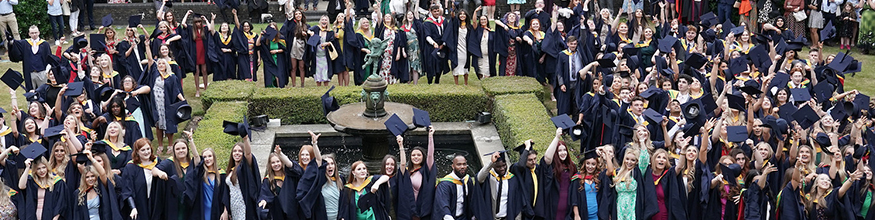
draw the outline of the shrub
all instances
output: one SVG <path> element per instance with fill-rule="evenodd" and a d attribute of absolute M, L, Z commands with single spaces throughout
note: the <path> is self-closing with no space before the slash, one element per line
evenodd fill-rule
<path fill-rule="evenodd" d="M 555 127 L 550 121 L 550 117 L 545 107 L 534 94 L 511 94 L 509 95 L 501 95 L 495 97 L 493 113 L 493 119 L 503 144 L 507 149 L 511 149 L 523 143 L 530 138 L 535 142 L 534 148 L 542 155 L 551 141 L 555 132 Z M 515 153 L 512 157 L 516 156 Z"/>
<path fill-rule="evenodd" d="M 222 124 L 224 120 L 242 122 L 243 118 L 247 111 L 247 102 L 218 102 L 213 104 L 215 108 L 209 109 L 202 120 L 198 123 L 198 127 L 193 135 L 194 142 L 201 151 L 207 148 L 213 148 L 216 153 L 216 158 L 221 167 L 225 167 L 233 146 L 237 142 L 242 139 L 238 136 L 232 136 L 224 133 Z"/>
<path fill-rule="evenodd" d="M 51 39 L 52 31 L 48 17 L 47 9 L 48 1 L 40 0 L 20 0 L 18 5 L 14 6 L 13 7 L 18 23 L 19 31 L 22 39 L 28 38 L 28 30 L 31 25 L 36 25 L 39 29 L 41 33 L 41 38 L 46 39 Z"/>
<path fill-rule="evenodd" d="M 543 86 L 532 77 L 512 76 L 506 77 L 491 77 L 482 80 L 482 86 L 484 91 L 491 97 L 510 94 L 526 94 L 531 93 L 540 98 L 544 97 L 544 91 Z"/>
<path fill-rule="evenodd" d="M 468 86 L 442 85 L 417 85 L 399 84 L 388 87 L 389 95 L 388 101 L 410 104 L 416 107 L 430 112 L 431 120 L 439 122 L 455 122 L 473 119 L 476 113 L 487 109 L 487 97 L 480 88 Z M 306 124 L 327 123 L 323 111 L 320 97 L 326 92 L 328 88 L 289 88 L 285 89 L 257 88 L 250 99 L 250 115 L 259 115 L 264 114 L 271 118 L 282 118 L 282 124 Z M 361 101 L 361 87 L 352 86 L 348 87 L 337 87 L 330 94 L 342 105 Z"/>
<path fill-rule="evenodd" d="M 257 87 L 256 82 L 250 82 L 239 80 L 227 80 L 210 83 L 208 90 L 205 90 L 202 97 L 203 107 L 205 111 L 210 108 L 211 105 L 216 102 L 239 101 L 248 101 L 256 87 Z"/>

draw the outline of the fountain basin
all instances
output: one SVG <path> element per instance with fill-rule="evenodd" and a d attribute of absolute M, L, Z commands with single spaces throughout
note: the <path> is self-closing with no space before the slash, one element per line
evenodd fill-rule
<path fill-rule="evenodd" d="M 343 105 L 337 110 L 330 113 L 326 116 L 329 123 L 333 126 L 335 130 L 352 135 L 390 135 L 384 123 L 391 117 L 391 113 L 397 114 L 408 126 L 409 129 L 415 128 L 412 124 L 414 115 L 412 110 L 413 106 L 407 104 L 391 102 L 384 102 L 385 111 L 390 114 L 380 117 L 371 118 L 364 115 L 363 113 L 366 108 L 366 102 L 360 102 Z"/>

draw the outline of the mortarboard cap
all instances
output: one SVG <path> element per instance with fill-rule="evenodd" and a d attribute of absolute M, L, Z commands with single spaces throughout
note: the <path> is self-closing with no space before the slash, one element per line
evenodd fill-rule
<path fill-rule="evenodd" d="M 729 64 L 729 69 L 732 75 L 734 76 L 745 72 L 749 72 L 750 71 L 747 60 L 744 58 L 739 57 L 741 58 L 736 58 L 731 60 Z"/>
<path fill-rule="evenodd" d="M 64 92 L 64 96 L 78 96 L 82 94 L 84 89 L 84 83 L 82 82 L 73 82 L 67 84 L 67 89 L 65 93 Z"/>
<path fill-rule="evenodd" d="M 790 80 L 790 75 L 782 72 L 777 72 L 772 79 L 768 86 L 769 86 L 769 90 L 770 94 L 775 95 L 780 90 L 788 86 L 787 85 L 787 84 Z"/>
<path fill-rule="evenodd" d="M 579 164 L 585 164 L 585 160 L 591 159 L 595 158 L 595 159 L 599 158 L 598 154 L 596 153 L 596 149 L 590 149 L 592 150 L 587 150 L 583 153 L 583 157 L 579 160 Z"/>
<path fill-rule="evenodd" d="M 755 37 L 757 44 L 762 45 L 768 45 L 769 42 L 773 40 L 771 38 L 769 35 L 763 34 L 756 34 Z"/>
<path fill-rule="evenodd" d="M 640 58 L 636 55 L 632 55 L 634 56 L 630 56 L 625 60 L 627 61 L 626 64 L 628 68 L 632 71 L 637 70 L 639 67 L 641 63 Z"/>
<path fill-rule="evenodd" d="M 45 129 L 45 137 L 48 138 L 52 138 L 57 137 L 61 135 L 60 132 L 64 130 L 64 126 L 62 125 L 57 125 L 59 126 L 50 127 Z"/>
<path fill-rule="evenodd" d="M 89 38 L 91 49 L 98 51 L 105 51 L 106 49 L 106 42 L 105 35 L 103 34 L 91 34 L 90 33 Z"/>
<path fill-rule="evenodd" d="M 722 29 L 721 38 L 725 38 L 730 33 L 731 33 L 732 28 L 733 29 L 737 27 L 730 21 L 732 20 L 727 19 L 722 25 Z"/>
<path fill-rule="evenodd" d="M 270 26 L 268 26 L 266 30 L 265 28 L 265 38 L 269 40 L 273 40 L 276 36 L 278 32 L 277 31 L 277 30 Z"/>
<path fill-rule="evenodd" d="M 562 128 L 563 130 L 572 128 L 572 127 L 576 125 L 576 124 L 567 114 L 563 114 L 551 118 L 551 120 L 556 127 L 558 128 Z"/>
<path fill-rule="evenodd" d="M 40 100 L 37 94 L 37 93 L 32 92 L 28 92 L 24 94 L 25 99 L 28 101 L 38 101 Z"/>
<path fill-rule="evenodd" d="M 754 95 L 763 93 L 762 92 L 760 86 L 760 85 L 757 81 L 753 80 L 748 80 L 744 82 L 744 86 L 740 88 L 741 91 L 750 95 Z"/>
<path fill-rule="evenodd" d="M 685 118 L 688 122 L 692 122 L 693 121 L 697 118 L 699 117 L 703 117 L 704 119 L 704 115 L 707 114 L 704 110 L 704 107 L 700 100 L 696 99 L 695 99 L 682 104 L 681 107 L 682 113 Z"/>
<path fill-rule="evenodd" d="M 690 54 L 689 54 L 684 62 L 686 65 L 690 66 L 695 69 L 700 69 L 708 62 L 707 58 L 703 55 L 699 53 L 692 53 Z"/>
<path fill-rule="evenodd" d="M 821 148 L 825 150 L 826 148 L 827 147 L 831 145 L 831 142 L 829 137 L 826 133 L 820 132 L 818 133 L 817 133 L 814 139 L 814 141 L 818 143 L 821 147 Z"/>
<path fill-rule="evenodd" d="M 775 45 L 775 50 L 778 55 L 784 55 L 788 49 L 788 45 L 786 42 L 782 41 L 778 41 Z"/>
<path fill-rule="evenodd" d="M 764 45 L 758 45 L 754 47 L 749 51 L 749 57 L 753 62 L 757 69 L 761 71 L 767 70 L 773 64 L 769 55 L 769 52 L 764 48 L 768 47 Z"/>
<path fill-rule="evenodd" d="M 438 58 L 442 59 L 446 57 L 447 55 L 447 47 L 441 47 L 441 48 L 436 50 L 432 50 L 432 51 L 431 55 Z"/>
<path fill-rule="evenodd" d="M 841 123 L 848 115 L 845 106 L 846 102 L 840 101 L 839 102 L 835 104 L 829 112 L 830 116 L 837 122 Z M 853 107 L 851 102 L 851 106 L 848 107 Z"/>
<path fill-rule="evenodd" d="M 800 88 L 793 88 L 795 89 L 790 89 L 791 95 L 793 98 L 795 102 L 805 102 L 811 100 L 811 96 L 808 89 Z"/>
<path fill-rule="evenodd" d="M 705 118 L 703 117 L 699 117 L 692 120 L 694 121 L 690 121 L 681 129 L 684 133 L 684 137 L 692 137 L 698 135 L 700 130 L 704 124 L 705 122 Z"/>
<path fill-rule="evenodd" d="M 737 185 L 737 178 L 740 174 L 742 169 L 739 165 L 734 163 L 729 165 L 728 166 L 721 163 L 719 166 L 722 172 L 723 178 L 726 182 L 727 181 L 730 186 L 734 186 Z"/>
<path fill-rule="evenodd" d="M 86 154 L 82 153 L 78 153 L 70 155 L 72 157 L 76 157 L 75 162 L 78 164 L 82 164 L 89 165 L 90 163 L 89 159 L 88 159 Z"/>
<path fill-rule="evenodd" d="M 420 109 L 414 108 L 413 109 L 414 116 L 413 119 L 414 125 L 418 127 L 427 127 L 431 125 L 431 122 L 429 112 Z"/>
<path fill-rule="evenodd" d="M 490 156 L 495 153 L 498 153 L 499 155 L 498 161 L 502 161 L 507 162 L 507 153 L 506 155 L 507 150 L 499 150 L 501 151 L 497 151 L 490 153 L 485 154 L 482 156 Z"/>
<path fill-rule="evenodd" d="M 658 125 L 662 122 L 663 118 L 663 115 L 660 113 L 650 108 L 647 108 L 643 113 L 643 114 L 647 120 L 652 122 Z"/>
<path fill-rule="evenodd" d="M 336 86 L 333 86 L 321 96 L 322 108 L 324 115 L 326 116 L 331 112 L 335 111 L 339 109 L 339 105 L 337 101 L 334 97 L 329 94 L 335 87 Z"/>
<path fill-rule="evenodd" d="M 640 94 L 640 96 L 646 99 L 648 99 L 654 95 L 658 94 L 663 92 L 663 90 L 655 86 L 650 86 L 649 88 Z"/>
<path fill-rule="evenodd" d="M 393 114 L 390 118 L 385 121 L 384 123 L 386 127 L 391 133 L 394 137 L 395 136 L 401 135 L 410 128 L 408 126 L 397 114 Z"/>
<path fill-rule="evenodd" d="M 102 18 L 102 26 L 109 28 L 112 28 L 110 27 L 113 23 L 113 21 L 112 14 L 108 14 Z"/>
<path fill-rule="evenodd" d="M 822 30 L 820 30 L 820 35 L 821 39 L 820 40 L 821 42 L 826 41 L 836 36 L 836 29 L 832 22 L 833 21 L 828 21 Z"/>
<path fill-rule="evenodd" d="M 8 113 L 7 112 L 5 109 L 1 108 L 0 109 L 0 114 L 4 113 Z M 2 118 L 2 115 L 0 115 L 0 118 Z"/>
<path fill-rule="evenodd" d="M 714 42 L 717 38 L 717 32 L 713 29 L 706 29 L 700 33 L 704 41 L 707 42 Z"/>
<path fill-rule="evenodd" d="M 866 95 L 861 93 L 857 93 L 854 98 L 853 103 L 855 107 L 855 112 L 862 110 L 870 110 L 869 105 L 870 101 L 870 97 Z"/>
<path fill-rule="evenodd" d="M 797 110 L 796 106 L 791 103 L 787 103 L 779 107 L 779 113 L 778 111 L 779 118 L 784 119 L 789 121 L 793 121 L 793 114 L 795 114 Z"/>
<path fill-rule="evenodd" d="M 631 75 L 630 71 L 620 71 L 616 73 L 622 78 L 629 78 Z"/>
<path fill-rule="evenodd" d="M 372 193 L 365 193 L 365 194 L 359 197 L 357 202 L 357 206 L 359 210 L 367 210 L 372 208 L 373 207 L 377 207 L 378 203 L 377 197 L 376 194 Z"/>
<path fill-rule="evenodd" d="M 24 79 L 22 75 L 18 72 L 9 68 L 3 75 L 0 79 L 3 82 L 12 89 L 15 90 L 20 86 L 21 86 L 24 81 Z"/>
<path fill-rule="evenodd" d="M 748 139 L 748 135 L 747 128 L 746 126 L 727 126 L 726 129 L 727 134 L 727 138 L 729 142 L 743 142 Z"/>
<path fill-rule="evenodd" d="M 87 38 L 86 40 L 84 35 L 80 35 L 80 36 L 75 37 L 73 41 L 74 43 L 74 47 L 75 52 L 79 52 L 79 50 L 88 46 L 89 44 Z"/>
<path fill-rule="evenodd" d="M 742 111 L 744 111 L 746 108 L 745 102 L 745 98 L 740 95 L 732 94 L 727 94 L 726 96 L 730 108 L 735 109 Z"/>
<path fill-rule="evenodd" d="M 791 41 L 787 43 L 787 49 L 797 51 L 801 51 L 804 46 L 806 46 L 801 42 Z"/>
<path fill-rule="evenodd" d="M 97 154 L 104 153 L 105 153 L 109 147 L 108 146 L 107 142 L 104 140 L 100 140 L 102 141 L 96 141 L 92 143 L 91 151 L 94 153 L 99 153 Z"/>
<path fill-rule="evenodd" d="M 47 151 L 47 150 L 43 145 L 38 142 L 34 142 L 29 145 L 23 149 L 20 150 L 20 154 L 25 157 L 31 159 L 36 159 L 37 157 L 45 155 Z"/>
<path fill-rule="evenodd" d="M 244 116 L 243 122 L 239 123 L 228 121 L 227 120 L 223 121 L 223 131 L 224 133 L 237 136 L 238 135 L 242 137 L 248 136 L 250 133 L 248 121 L 248 118 Z"/>
<path fill-rule="evenodd" d="M 737 37 L 738 36 L 744 33 L 745 27 L 743 26 L 740 26 L 730 29 L 730 32 Z"/>
<path fill-rule="evenodd" d="M 835 57 L 832 62 L 831 62 L 826 66 L 829 68 L 835 70 L 837 75 L 839 72 L 843 73 L 850 65 L 854 57 L 850 57 L 847 53 L 843 52 L 839 52 Z"/>
<path fill-rule="evenodd" d="M 599 67 L 604 68 L 609 68 L 616 67 L 616 66 L 613 59 L 608 59 L 602 58 L 604 59 L 598 59 L 597 62 L 599 63 Z"/>
<path fill-rule="evenodd" d="M 718 106 L 712 95 L 709 93 L 707 93 L 700 97 L 701 98 L 695 99 L 702 103 L 705 110 L 705 115 L 712 113 Z"/>
<path fill-rule="evenodd" d="M 658 48 L 661 53 L 663 53 L 667 54 L 671 52 L 671 50 L 678 41 L 678 39 L 672 36 L 667 36 L 664 38 L 659 40 L 658 43 Z"/>
<path fill-rule="evenodd" d="M 321 37 L 317 35 L 313 35 L 315 36 L 311 36 L 307 41 L 307 45 L 315 47 L 319 45 L 321 41 Z"/>
<path fill-rule="evenodd" d="M 128 22 L 128 27 L 136 27 L 141 23 L 143 16 L 142 14 L 138 15 L 133 15 L 129 17 Z"/>
<path fill-rule="evenodd" d="M 820 119 L 820 117 L 810 106 L 806 105 L 796 111 L 792 116 L 792 117 L 803 129 L 807 129 Z"/>
<path fill-rule="evenodd" d="M 627 57 L 635 56 L 639 54 L 640 48 L 638 48 L 631 44 L 628 45 L 623 48 L 623 50 L 624 56 Z"/>
<path fill-rule="evenodd" d="M 719 23 L 717 18 L 715 14 L 713 12 L 709 12 L 705 14 L 704 14 L 699 17 L 701 25 L 706 28 Z"/>
<path fill-rule="evenodd" d="M 188 105 L 187 101 L 182 101 L 171 104 L 170 108 L 176 110 L 176 115 L 175 113 L 176 121 L 179 122 L 185 121 L 191 119 L 191 114 L 192 110 L 191 106 Z"/>
<path fill-rule="evenodd" d="M 517 152 L 522 153 L 526 148 L 525 140 L 524 142 L 514 148 L 513 150 Z M 535 146 L 535 142 L 533 140 L 531 143 L 532 146 Z"/>
<path fill-rule="evenodd" d="M 110 86 L 112 85 L 104 85 L 97 89 L 97 90 L 100 100 L 98 101 L 108 101 L 114 92 L 115 90 Z"/>
<path fill-rule="evenodd" d="M 816 99 L 821 102 L 822 102 L 826 101 L 833 96 L 833 93 L 835 89 L 835 87 L 829 83 L 819 83 L 813 87 L 813 91 Z"/>

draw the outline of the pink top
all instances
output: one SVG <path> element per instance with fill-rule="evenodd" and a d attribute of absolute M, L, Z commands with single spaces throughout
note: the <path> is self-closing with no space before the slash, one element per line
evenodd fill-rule
<path fill-rule="evenodd" d="M 411 174 L 410 176 L 413 189 L 414 193 L 414 199 L 418 198 L 418 194 L 422 185 L 422 181 L 424 177 L 422 175 L 418 170 L 410 170 Z M 434 166 L 434 141 L 432 136 L 429 136 L 428 142 L 426 162 L 426 167 L 422 167 L 419 169 L 428 169 Z"/>
<path fill-rule="evenodd" d="M 659 211 L 652 219 L 657 220 L 667 220 L 668 218 L 668 214 L 665 197 L 665 193 L 663 187 L 662 188 L 663 182 L 661 181 L 656 185 L 655 186 L 657 199 Z M 651 173 L 652 176 L 654 180 L 659 180 L 661 175 Z"/>

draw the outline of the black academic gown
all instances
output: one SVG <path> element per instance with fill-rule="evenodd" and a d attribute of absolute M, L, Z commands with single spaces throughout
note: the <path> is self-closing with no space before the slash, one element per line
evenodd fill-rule
<path fill-rule="evenodd" d="M 260 191 L 260 185 L 261 175 L 257 168 L 258 168 L 257 160 L 253 160 L 251 165 L 247 164 L 247 159 L 245 156 L 232 172 L 236 172 L 237 182 L 243 196 L 243 199 L 246 205 L 246 220 L 254 220 L 258 219 L 258 212 L 256 208 L 257 201 L 256 201 Z M 228 185 L 222 196 L 222 203 L 224 208 L 230 210 L 231 205 Z"/>
<path fill-rule="evenodd" d="M 219 81 L 237 78 L 237 55 L 232 39 L 223 38 L 217 30 L 212 36 L 212 41 L 208 48 L 208 54 L 209 62 L 213 67 L 213 81 Z M 231 52 L 223 52 L 222 49 L 231 49 Z M 228 38 L 234 38 L 233 35 L 229 35 Z"/>
<path fill-rule="evenodd" d="M 516 47 L 520 42 L 515 42 L 511 44 L 510 40 L 516 41 L 515 38 L 519 36 L 520 30 L 519 28 L 511 28 L 505 29 L 499 26 L 496 26 L 495 31 L 495 35 L 493 43 L 493 47 L 495 48 L 495 52 L 499 58 L 498 76 L 504 76 L 506 72 L 507 66 L 507 58 L 512 50 L 517 56 L 517 61 L 513 67 L 519 74 L 519 61 L 520 57 Z"/>
<path fill-rule="evenodd" d="M 542 50 L 544 55 L 544 63 L 542 71 L 546 73 L 545 76 L 547 80 L 551 82 L 554 86 L 555 91 L 555 86 L 556 76 L 559 70 L 558 65 L 558 60 L 560 55 L 567 47 L 565 37 L 566 39 L 565 33 L 561 32 L 557 30 L 549 30 L 549 29 L 545 32 L 545 36 L 542 42 Z"/>
<path fill-rule="evenodd" d="M 101 220 L 118 219 L 123 219 L 119 209 L 120 205 L 114 184 L 109 181 L 105 182 L 99 180 L 97 189 L 99 189 L 98 192 L 100 204 L 99 209 L 99 215 Z M 89 220 L 89 214 L 87 204 L 87 198 L 84 199 L 83 203 L 79 204 L 78 201 L 79 189 L 76 189 L 72 195 L 76 197 L 70 201 L 76 202 L 73 207 L 73 216 L 69 219 L 78 220 Z"/>
<path fill-rule="evenodd" d="M 770 214 L 768 208 L 769 202 L 769 198 L 766 193 L 768 192 L 768 187 L 762 188 L 758 184 L 756 179 L 754 182 L 750 184 L 746 191 L 742 191 L 742 201 L 744 205 L 743 214 L 744 215 L 739 217 L 742 218 L 752 220 L 766 220 L 768 215 Z"/>
<path fill-rule="evenodd" d="M 776 215 L 776 219 L 781 220 L 802 220 L 807 219 L 808 216 L 805 213 L 805 208 L 803 204 L 802 197 L 798 188 L 793 188 L 791 182 L 786 185 L 778 196 L 778 209 Z"/>
<path fill-rule="evenodd" d="M 305 46 L 310 57 L 305 59 L 305 61 L 310 67 L 308 71 L 310 75 L 315 75 L 316 71 L 316 59 L 317 47 L 322 47 L 319 45 L 309 45 Z M 327 65 L 327 74 L 329 81 L 335 72 L 333 71 L 336 65 L 341 65 L 338 63 L 331 59 L 329 54 L 327 48 L 325 50 L 325 54 Z M 318 25 L 309 27 L 309 30 L 315 34 L 309 38 L 311 38 L 320 39 L 315 41 L 316 42 L 322 43 L 320 34 L 322 29 Z M 336 37 L 334 31 L 327 30 L 325 34 L 325 42 L 332 43 L 336 41 Z"/>
<path fill-rule="evenodd" d="M 50 180 L 50 184 L 53 184 L 51 191 L 46 187 L 44 198 L 42 211 L 41 215 L 43 219 L 50 219 L 57 215 L 66 216 L 70 216 L 72 212 L 71 213 L 70 205 L 65 203 L 70 200 L 66 197 L 70 195 L 67 191 L 67 187 L 64 181 L 60 177 L 56 177 Z M 23 207 L 19 207 L 19 217 L 23 220 L 36 220 L 37 197 L 40 187 L 34 180 L 32 176 L 28 176 L 27 184 L 27 188 L 23 190 L 25 205 Z"/>
<path fill-rule="evenodd" d="M 281 35 L 279 42 L 272 39 L 262 39 L 261 44 L 262 45 L 255 49 L 259 52 L 261 57 L 264 57 L 263 62 L 264 83 L 265 87 L 274 86 L 280 88 L 284 88 L 288 83 L 290 69 L 289 60 L 290 62 L 289 54 L 287 52 L 287 43 Z M 278 48 L 284 50 L 280 53 L 274 54 L 270 54 L 271 48 L 270 44 L 275 44 L 279 44 Z M 276 81 L 271 84 L 271 83 L 275 77 Z M 273 56 L 277 56 L 274 60 Z"/>
<path fill-rule="evenodd" d="M 259 59 L 257 50 L 253 49 L 253 54 L 249 54 L 249 42 L 250 38 L 239 28 L 235 28 L 233 34 L 232 41 L 233 47 L 237 55 L 237 74 L 236 79 L 240 80 L 251 79 L 257 82 L 257 75 L 255 73 L 258 68 L 258 63 Z M 251 33 L 253 43 L 253 47 L 255 43 L 254 41 L 258 39 L 258 33 Z"/>
<path fill-rule="evenodd" d="M 435 185 L 431 184 L 423 184 L 420 186 L 418 196 L 414 199 L 412 183 L 410 179 L 410 171 L 405 172 L 401 172 L 399 178 L 395 183 L 397 187 L 395 210 L 397 218 L 402 219 L 407 219 L 413 216 L 419 217 L 421 219 L 430 219 L 435 195 Z M 421 168 L 411 172 L 419 172 L 422 177 L 422 183 L 429 183 L 437 181 L 436 176 L 437 168 L 433 166 L 429 168 L 426 164 Z"/>
<path fill-rule="evenodd" d="M 450 54 L 443 58 L 439 58 L 432 53 L 436 49 L 426 40 L 430 37 L 433 41 L 439 45 L 445 45 L 445 47 L 454 47 L 457 45 L 449 45 L 444 42 L 443 33 L 444 35 L 450 19 L 441 18 L 444 20 L 440 24 L 428 17 L 423 24 L 423 33 L 426 38 L 420 39 L 422 41 L 426 41 L 427 46 L 421 48 L 423 56 L 421 59 L 423 67 L 425 70 L 429 78 L 435 77 L 439 78 L 443 74 L 448 72 L 451 70 L 447 62 Z"/>
<path fill-rule="evenodd" d="M 114 149 L 106 149 L 106 155 L 109 160 L 111 169 L 123 170 L 126 165 L 128 161 L 132 160 L 131 154 L 131 150 L 128 144 L 124 146 L 116 146 L 120 149 L 118 155 L 113 155 L 112 150 Z M 113 145 L 108 140 L 104 140 L 108 145 Z M 116 185 L 122 185 L 117 183 L 116 183 Z"/>
<path fill-rule="evenodd" d="M 496 35 L 494 31 L 480 27 L 473 30 L 473 32 L 467 40 L 469 45 L 473 45 L 468 48 L 468 52 L 473 56 L 472 60 L 472 64 L 479 65 L 477 62 L 479 58 L 483 58 L 485 56 L 487 59 L 489 68 L 487 73 L 481 73 L 480 68 L 474 68 L 475 72 L 479 75 L 492 76 L 497 76 L 496 63 L 496 53 L 494 44 L 496 37 Z M 487 44 L 487 51 L 482 51 L 480 45 L 483 44 Z M 488 34 L 487 35 L 488 42 L 482 42 L 483 36 L 484 34 Z"/>
<path fill-rule="evenodd" d="M 529 156 L 527 150 L 520 154 L 521 159 L 510 167 L 509 171 L 519 178 L 522 184 L 522 192 L 527 209 L 529 209 L 524 211 L 523 219 L 528 219 L 543 218 L 550 219 L 554 213 L 548 213 L 552 207 L 548 207 L 547 199 L 549 190 L 549 183 L 553 181 L 552 165 L 546 163 L 546 161 L 542 158 L 533 171 L 526 167 L 526 158 Z M 533 174 L 537 176 L 537 182 L 538 189 L 532 188 L 535 186 Z M 537 189 L 537 198 L 534 194 Z"/>
<path fill-rule="evenodd" d="M 471 67 L 471 62 L 466 62 L 466 61 L 470 60 L 470 55 L 464 55 L 466 60 L 458 60 L 458 45 L 460 30 L 462 25 L 462 21 L 456 17 L 452 17 L 445 20 L 444 26 L 443 41 L 449 49 L 447 54 L 447 58 L 450 62 L 450 70 L 455 69 L 460 63 L 465 62 L 465 69 Z M 470 24 L 465 23 L 465 28 L 467 29 L 466 36 L 466 44 L 471 37 L 474 31 Z M 468 44 L 467 47 L 475 47 L 479 47 L 479 45 L 472 45 Z M 468 48 L 464 48 L 467 52 Z"/>
<path fill-rule="evenodd" d="M 285 177 L 282 186 L 275 186 L 277 179 L 268 179 L 267 175 L 262 181 L 260 192 L 257 201 L 263 201 L 267 202 L 267 208 L 265 209 L 258 208 L 260 219 L 293 219 L 300 218 L 300 214 L 299 210 L 298 201 L 294 198 L 297 185 L 297 181 L 300 177 L 300 173 L 293 167 L 285 167 L 284 172 Z M 321 189 L 313 192 L 321 194 Z"/>
<path fill-rule="evenodd" d="M 636 205 L 635 210 L 637 219 L 648 219 L 654 215 L 659 211 L 657 205 L 656 200 L 651 199 L 649 200 L 644 198 L 655 198 L 655 188 L 647 186 L 640 170 L 636 167 L 630 172 L 630 178 L 632 178 L 637 182 Z M 608 204 L 599 204 L 599 217 L 606 219 L 617 219 L 617 195 L 618 193 L 614 188 L 613 178 L 606 178 L 599 184 L 608 187 L 604 189 L 610 192 L 608 193 L 602 193 L 602 201 L 608 201 Z"/>
<path fill-rule="evenodd" d="M 341 191 L 340 196 L 338 215 L 338 218 L 345 219 L 357 219 L 356 215 L 359 211 L 359 207 L 356 201 L 357 191 L 353 189 L 351 184 L 346 184 Z M 389 212 L 388 214 L 390 196 L 388 187 L 381 187 L 376 193 L 376 197 L 377 201 L 373 207 L 370 207 L 373 211 L 374 216 L 376 220 L 389 220 Z M 369 194 L 372 186 L 382 175 L 374 175 L 368 177 L 361 189 L 362 190 Z"/>
<path fill-rule="evenodd" d="M 695 167 L 694 179 L 691 183 L 690 189 L 685 196 L 685 205 L 686 215 L 688 219 L 702 219 L 704 215 L 705 204 L 707 206 L 709 199 L 707 196 L 709 191 L 710 181 L 712 178 L 710 169 L 703 163 L 696 158 Z M 681 174 L 677 176 L 677 180 L 681 184 L 681 187 L 686 187 L 683 177 L 685 176 Z"/>
<path fill-rule="evenodd" d="M 192 172 L 185 176 L 184 180 L 185 184 L 185 190 L 183 196 L 185 204 L 190 205 L 184 208 L 190 209 L 188 213 L 189 220 L 218 220 L 222 214 L 223 210 L 221 205 L 222 197 L 226 192 L 227 188 L 224 181 L 228 175 L 221 168 L 216 175 L 212 189 L 204 188 L 204 174 L 207 172 L 204 165 L 203 158 L 201 158 L 201 162 L 194 166 Z M 205 197 L 204 190 L 213 190 L 213 195 L 210 210 L 205 210 L 204 203 Z M 210 218 L 206 219 L 205 216 L 206 212 L 210 212 Z"/>
<path fill-rule="evenodd" d="M 436 187 L 434 204 L 431 220 L 441 220 L 445 215 L 453 216 L 455 220 L 482 219 L 490 219 L 492 216 L 491 206 L 487 206 L 485 193 L 475 186 L 476 180 L 466 175 L 462 180 L 456 180 L 449 175 L 439 179 Z M 457 184 L 464 184 L 464 188 L 468 191 L 462 195 L 466 195 L 463 204 L 463 213 L 459 216 L 455 216 L 457 208 Z"/>
<path fill-rule="evenodd" d="M 138 215 L 137 219 L 145 220 L 158 219 L 165 219 L 165 208 L 163 203 L 168 202 L 164 200 L 165 198 L 167 181 L 161 179 L 153 176 L 151 187 L 151 191 L 147 191 L 146 181 L 143 168 L 133 163 L 128 163 L 122 172 L 122 177 L 125 181 L 120 196 L 120 201 L 124 201 L 129 198 L 133 199 L 135 205 L 138 211 Z M 122 217 L 126 219 L 130 218 L 126 216 Z M 155 163 L 160 163 L 160 159 Z M 120 204 L 128 204 L 124 202 Z"/>
<path fill-rule="evenodd" d="M 585 182 L 583 175 L 579 174 L 572 177 L 572 181 L 569 189 L 570 193 L 569 197 L 571 210 L 576 206 L 581 219 L 588 219 L 589 211 L 595 211 L 598 216 L 598 210 L 589 210 L 588 198 L 586 193 Z M 600 182 L 597 188 L 591 190 L 596 190 L 596 207 L 606 207 L 608 203 L 602 201 L 602 197 L 610 193 L 610 188 L 605 188 L 604 184 L 607 178 L 609 178 L 603 170 L 595 178 L 599 180 Z M 569 220 L 574 219 L 574 215 L 573 211 L 570 211 L 565 219 Z"/>
<path fill-rule="evenodd" d="M 532 31 L 525 31 L 522 35 L 523 41 L 519 45 L 518 57 L 518 61 L 522 70 L 519 75 L 524 76 L 533 77 L 541 83 L 546 83 L 546 74 L 543 70 L 544 64 L 538 62 L 542 55 L 541 45 L 543 39 L 539 39 L 535 37 Z M 526 36 L 534 42 L 530 45 L 525 41 Z M 543 37 L 545 35 L 543 32 L 539 34 Z"/>
<path fill-rule="evenodd" d="M 129 115 L 122 118 L 120 122 L 124 128 L 125 134 L 123 138 L 125 144 L 131 145 L 138 139 L 142 138 L 142 133 L 140 129 L 139 123 L 132 117 Z M 106 130 L 109 123 L 119 120 L 108 112 L 100 116 L 105 117 L 108 123 L 103 123 L 98 126 L 95 130 L 97 131 L 97 137 L 102 137 L 106 134 Z"/>
<path fill-rule="evenodd" d="M 181 121 L 177 121 L 175 116 L 178 110 L 171 108 L 171 105 L 178 102 L 178 95 L 182 93 L 182 88 L 180 80 L 175 74 L 168 74 L 164 80 L 164 109 L 160 109 L 159 110 L 155 104 L 150 105 L 152 113 L 152 118 L 156 121 L 160 119 L 158 113 L 160 110 L 164 111 L 166 127 L 165 133 L 177 133 L 177 125 Z M 153 77 L 149 85 L 152 89 L 152 101 L 156 100 L 155 95 L 155 82 L 160 75 L 157 69 L 157 65 L 153 65 L 152 72 Z"/>
<path fill-rule="evenodd" d="M 681 177 L 679 181 L 675 167 L 668 167 L 664 172 L 661 177 L 659 186 L 662 187 L 664 194 L 664 203 L 668 212 L 668 220 L 684 220 L 688 219 L 685 204 L 687 203 L 685 187 Z M 647 189 L 655 189 L 652 193 L 654 197 L 645 197 L 650 204 L 658 205 L 658 199 L 656 195 L 655 187 L 657 187 L 656 181 L 652 174 L 653 172 L 651 164 L 646 170 L 643 175 Z M 658 206 L 656 206 L 657 214 L 659 210 Z M 697 218 L 688 218 L 691 219 L 699 219 Z"/>
<path fill-rule="evenodd" d="M 22 62 L 22 73 L 24 80 L 24 87 L 27 92 L 35 89 L 31 81 L 31 73 L 44 70 L 51 55 L 51 50 L 48 42 L 44 40 L 40 40 L 39 42 L 34 42 L 39 45 L 36 53 L 33 52 L 29 39 L 24 40 L 13 40 L 9 52 L 9 57 L 12 62 Z"/>
<path fill-rule="evenodd" d="M 584 80 L 576 70 L 572 71 L 570 68 L 574 57 L 574 53 L 567 50 L 562 50 L 554 60 L 554 68 L 556 72 L 554 80 L 552 80 L 554 87 L 554 91 L 557 101 L 557 115 L 569 114 L 574 119 L 577 107 L 580 106 L 581 96 L 580 94 L 581 84 Z M 583 68 L 584 63 L 581 60 L 577 68 Z M 565 86 L 566 90 L 564 92 L 561 90 L 561 86 Z"/>
<path fill-rule="evenodd" d="M 303 174 L 297 184 L 297 191 L 302 197 L 299 199 L 295 198 L 296 202 L 300 205 L 299 216 L 304 219 L 323 220 L 328 220 L 324 199 L 321 192 L 322 187 L 328 182 L 328 178 L 325 174 L 327 167 L 327 162 L 323 161 L 322 166 L 316 166 L 316 162 L 311 160 L 311 164 L 304 169 Z"/>
<path fill-rule="evenodd" d="M 364 64 L 364 57 L 366 54 L 360 50 L 368 48 L 364 45 L 367 45 L 366 41 L 370 41 L 364 35 L 357 33 L 353 25 L 344 25 L 344 59 L 346 59 L 346 63 L 353 72 L 354 85 L 361 85 L 366 79 L 366 77 L 371 73 L 366 73 L 362 67 Z M 353 24 L 354 19 L 348 17 L 344 24 Z"/>

